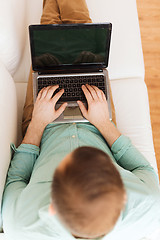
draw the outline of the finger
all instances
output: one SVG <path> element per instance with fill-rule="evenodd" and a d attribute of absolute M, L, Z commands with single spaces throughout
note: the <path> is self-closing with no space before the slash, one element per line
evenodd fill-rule
<path fill-rule="evenodd" d="M 49 89 L 51 86 L 49 86 L 44 88 L 43 87 L 41 95 L 41 99 L 44 99 L 45 98 L 47 94 Z"/>
<path fill-rule="evenodd" d="M 66 103 L 64 103 L 61 105 L 62 106 L 57 109 L 59 110 L 56 110 L 56 118 L 58 118 L 63 112 L 64 111 L 68 104 Z"/>
<path fill-rule="evenodd" d="M 87 110 L 84 105 L 81 101 L 77 101 L 77 102 L 82 113 L 85 118 L 87 115 Z"/>
<path fill-rule="evenodd" d="M 103 100 L 107 100 L 106 96 L 102 90 L 101 92 L 102 98 Z"/>
<path fill-rule="evenodd" d="M 91 94 L 87 87 L 84 85 L 82 85 L 82 89 L 86 98 L 88 103 L 90 103 L 93 99 Z"/>
<path fill-rule="evenodd" d="M 52 100 L 55 105 L 56 103 L 60 98 L 63 94 L 64 93 L 64 89 L 61 89 L 53 98 L 53 100 Z"/>
<path fill-rule="evenodd" d="M 44 88 L 40 90 L 38 94 L 37 99 L 38 100 L 41 98 L 42 92 Z"/>
<path fill-rule="evenodd" d="M 96 90 L 93 88 L 94 87 L 87 84 L 86 85 L 89 90 L 91 94 L 93 99 L 96 100 L 98 99 L 98 96 Z"/>
<path fill-rule="evenodd" d="M 52 87 L 51 85 L 48 89 L 48 93 L 47 91 L 46 97 L 48 100 L 51 99 L 52 95 L 53 97 L 53 94 L 55 91 L 59 86 L 60 85 L 53 85 Z"/>
<path fill-rule="evenodd" d="M 97 87 L 93 85 L 91 85 L 94 89 L 95 90 L 98 97 L 98 98 L 102 99 L 102 91 Z"/>
<path fill-rule="evenodd" d="M 45 86 L 44 89 L 43 87 L 39 93 L 37 98 L 40 99 L 42 98 L 42 96 L 46 95 L 47 88 Z"/>

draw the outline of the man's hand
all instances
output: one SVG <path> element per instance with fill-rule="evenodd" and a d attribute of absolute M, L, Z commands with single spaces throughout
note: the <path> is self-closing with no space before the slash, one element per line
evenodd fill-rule
<path fill-rule="evenodd" d="M 47 125 L 59 117 L 61 113 L 66 109 L 67 103 L 62 104 L 62 106 L 57 110 L 55 110 L 55 106 L 57 102 L 64 92 L 63 88 L 62 90 L 60 90 L 52 99 L 52 96 L 55 91 L 59 86 L 57 85 L 55 86 L 50 86 L 42 89 L 39 93 L 36 100 L 33 111 L 32 118 L 32 119 L 29 125 L 25 136 L 22 142 L 23 143 L 28 144 L 32 144 L 38 146 L 40 145 L 41 138 L 44 130 Z"/>
<path fill-rule="evenodd" d="M 96 127 L 99 129 L 105 125 L 110 121 L 109 118 L 108 104 L 106 99 L 105 95 L 102 90 L 101 90 L 95 86 L 86 84 L 86 86 L 83 85 L 82 88 L 88 103 L 88 110 L 86 109 L 84 105 L 81 101 L 77 101 L 77 102 L 84 117 L 91 123 Z"/>
<path fill-rule="evenodd" d="M 119 138 L 121 134 L 117 129 L 111 122 L 109 118 L 109 114 L 108 105 L 105 95 L 100 89 L 95 86 L 86 84 L 86 86 L 83 85 L 82 88 L 88 103 L 88 110 L 86 109 L 84 105 L 81 101 L 77 101 L 77 102 L 84 117 L 98 129 L 101 133 L 109 145 L 111 147 L 114 142 Z"/>
<path fill-rule="evenodd" d="M 49 86 L 44 88 L 40 91 L 38 95 L 35 103 L 33 112 L 32 117 L 32 123 L 33 121 L 35 122 L 44 128 L 50 123 L 52 122 L 60 116 L 65 109 L 67 105 L 67 103 L 63 103 L 61 107 L 57 110 L 55 110 L 55 106 L 57 102 L 64 92 L 64 89 L 61 89 L 52 99 L 53 94 L 55 91 L 59 86 L 57 85 L 53 86 Z"/>

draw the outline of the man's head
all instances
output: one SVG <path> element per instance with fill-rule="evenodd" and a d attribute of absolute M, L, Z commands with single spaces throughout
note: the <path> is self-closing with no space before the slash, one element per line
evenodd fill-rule
<path fill-rule="evenodd" d="M 108 155 L 99 149 L 91 147 L 80 147 L 65 157 L 55 172 L 52 184 L 52 206 L 60 219 L 73 235 L 83 238 L 93 238 L 101 236 L 111 231 L 115 224 L 125 203 L 126 196 L 124 187 L 119 173 Z"/>

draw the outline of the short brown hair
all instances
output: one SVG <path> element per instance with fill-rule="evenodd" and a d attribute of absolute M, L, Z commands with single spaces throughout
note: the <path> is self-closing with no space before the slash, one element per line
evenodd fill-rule
<path fill-rule="evenodd" d="M 106 234 L 113 228 L 117 220 L 124 205 L 125 190 L 119 173 L 109 156 L 104 152 L 99 149 L 91 147 L 80 147 L 73 151 L 71 160 L 65 167 L 63 171 L 57 168 L 53 176 L 52 189 L 52 200 L 58 216 L 74 235 L 86 238 L 87 237 L 97 237 L 101 235 Z"/>

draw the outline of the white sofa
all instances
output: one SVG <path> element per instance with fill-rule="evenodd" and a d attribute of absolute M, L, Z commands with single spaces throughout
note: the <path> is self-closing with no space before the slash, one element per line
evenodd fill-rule
<path fill-rule="evenodd" d="M 87 0 L 87 4 L 92 18 L 94 22 L 111 22 L 113 26 L 109 66 L 109 74 L 111 81 L 111 85 L 116 112 L 117 122 L 117 126 L 122 133 L 130 137 L 133 143 L 145 156 L 157 172 L 157 168 L 153 144 L 147 89 L 144 80 L 144 66 L 139 25 L 136 4 L 136 0 Z M 17 145 L 21 143 L 21 122 L 23 106 L 25 98 L 27 82 L 31 63 L 30 58 L 28 31 L 28 24 L 38 24 L 42 11 L 42 0 L 8 0 L 3 2 L 0 11 L 0 72 L 1 76 L 0 81 L 0 146 L 1 150 L 0 165 L 0 202 L 2 195 L 6 176 L 11 157 L 10 148 L 10 143 L 13 142 Z M 158 234 L 160 237 L 158 230 L 150 236 L 146 236 L 146 239 L 159 239 Z M 5 239 L 5 233 L 0 233 L 0 240 Z"/>

